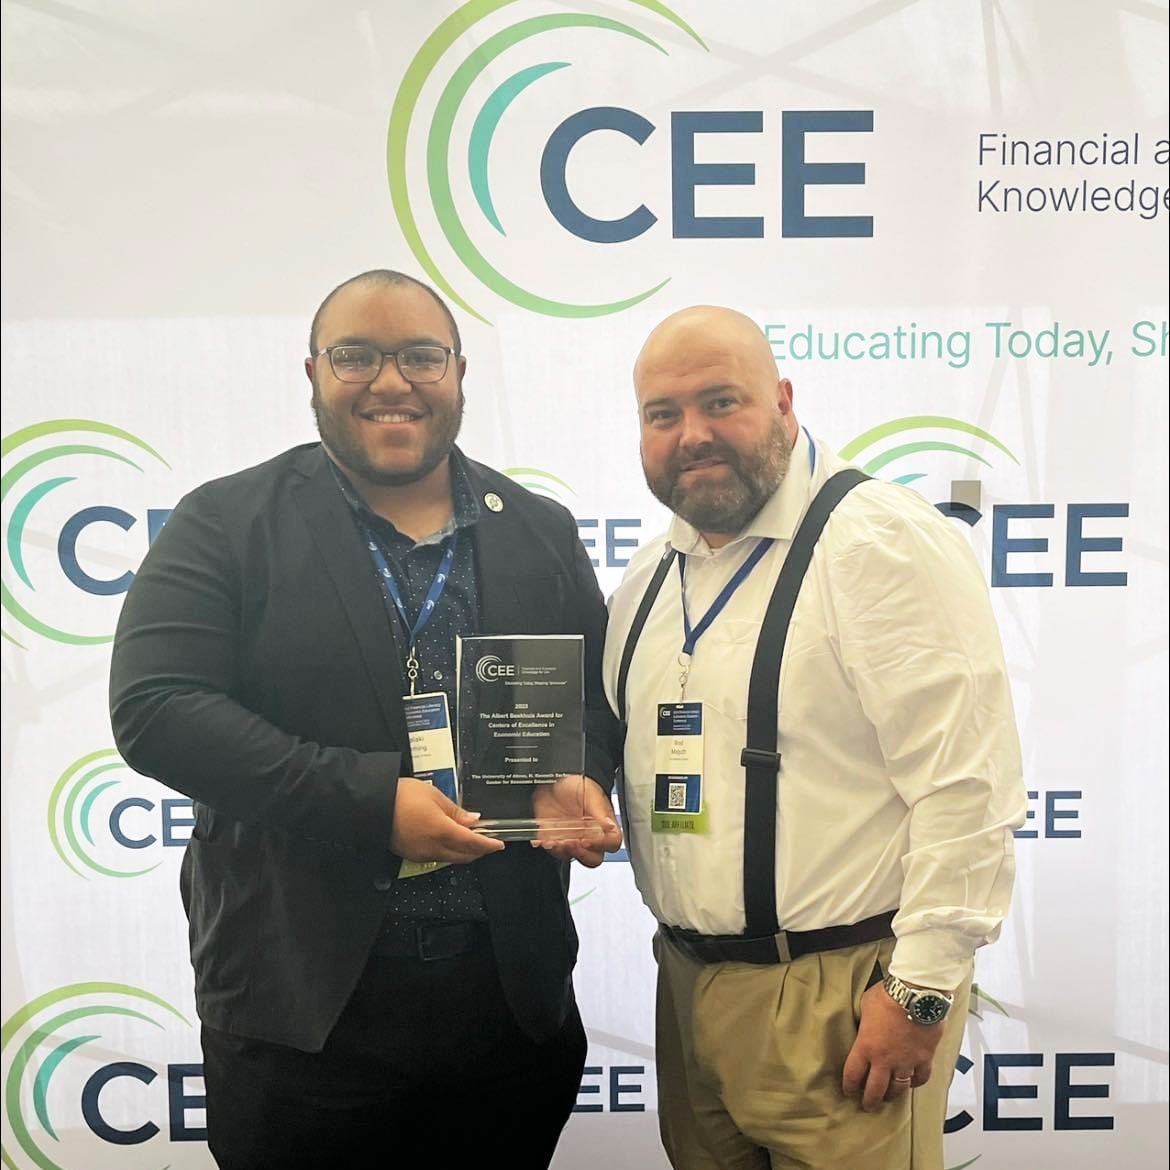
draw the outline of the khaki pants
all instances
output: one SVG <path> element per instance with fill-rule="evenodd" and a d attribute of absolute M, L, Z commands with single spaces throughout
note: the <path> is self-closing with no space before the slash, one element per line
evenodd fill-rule
<path fill-rule="evenodd" d="M 948 1090 L 965 1027 L 971 976 L 959 988 L 935 1057 L 931 1081 L 870 1113 L 862 1112 L 858 1099 L 844 1097 L 840 1086 L 845 1060 L 856 1036 L 861 998 L 878 962 L 884 974 L 894 946 L 893 939 L 805 956 L 788 964 L 697 963 L 658 935 L 653 946 L 659 965 L 657 993 L 657 1069 L 660 1129 L 665 1148 L 675 1170 L 942 1170 L 942 1142 Z"/>

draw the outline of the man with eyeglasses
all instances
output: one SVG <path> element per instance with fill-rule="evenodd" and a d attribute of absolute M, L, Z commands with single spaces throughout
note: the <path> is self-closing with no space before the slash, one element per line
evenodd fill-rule
<path fill-rule="evenodd" d="M 209 1147 L 223 1170 L 466 1164 L 484 1157 L 518 1167 L 546 1167 L 576 1098 L 587 1048 L 570 981 L 577 941 L 566 897 L 569 859 L 595 866 L 622 842 L 609 799 L 616 753 L 615 730 L 599 681 L 606 608 L 571 514 L 467 457 L 457 448 L 466 364 L 453 315 L 432 289 L 400 273 L 380 269 L 354 277 L 329 293 L 313 320 L 306 366 L 320 440 L 196 489 L 181 501 L 149 552 L 127 596 L 114 642 L 110 709 L 117 744 L 128 764 L 195 799 L 195 824 L 181 871 L 203 1037 Z M 418 692 L 443 692 L 454 710 L 455 641 L 460 634 L 583 634 L 586 665 L 586 775 L 568 781 L 604 829 L 602 837 L 537 848 L 492 840 L 436 785 L 408 774 L 407 702 Z"/>

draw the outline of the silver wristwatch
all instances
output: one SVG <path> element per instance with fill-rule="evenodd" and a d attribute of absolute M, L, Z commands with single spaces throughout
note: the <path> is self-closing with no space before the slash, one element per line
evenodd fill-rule
<path fill-rule="evenodd" d="M 937 990 L 912 987 L 893 975 L 887 975 L 883 984 L 886 991 L 895 1002 L 905 1010 L 909 1020 L 918 1025 L 927 1026 L 941 1022 L 947 1015 L 953 1003 L 954 998 L 953 994 Z"/>

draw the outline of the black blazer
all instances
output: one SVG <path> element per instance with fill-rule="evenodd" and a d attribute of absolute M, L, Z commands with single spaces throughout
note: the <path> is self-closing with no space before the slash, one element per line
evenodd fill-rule
<path fill-rule="evenodd" d="M 402 650 L 364 547 L 319 444 L 294 448 L 262 465 L 201 486 L 182 499 L 147 555 L 125 599 L 114 644 L 110 685 L 111 718 L 117 746 L 130 767 L 194 798 L 196 818 L 181 874 L 200 1019 L 221 1031 L 319 1051 L 357 982 L 377 934 L 400 859 L 388 850 L 396 779 L 411 772 L 403 709 Z M 492 491 L 504 504 L 498 512 L 485 507 L 474 531 L 483 633 L 582 633 L 586 638 L 587 773 L 610 791 L 616 755 L 613 722 L 602 691 L 600 663 L 606 612 L 593 570 L 568 510 L 469 460 L 469 473 L 478 499 Z M 476 862 L 502 985 L 518 1023 L 538 1041 L 557 1031 L 569 1006 L 577 940 L 566 897 L 568 871 L 545 851 L 520 843 Z"/>

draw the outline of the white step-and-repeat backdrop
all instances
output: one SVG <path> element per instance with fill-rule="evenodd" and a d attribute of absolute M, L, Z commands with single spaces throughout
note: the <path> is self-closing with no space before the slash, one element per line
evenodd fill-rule
<path fill-rule="evenodd" d="M 198 1038 L 176 873 L 191 820 L 190 801 L 130 772 L 114 751 L 105 707 L 109 644 L 122 596 L 151 538 L 189 487 L 315 437 L 302 365 L 309 317 L 330 287 L 367 267 L 397 266 L 438 286 L 461 321 L 468 355 L 466 449 L 572 509 L 608 594 L 636 546 L 665 522 L 640 478 L 630 365 L 649 327 L 685 303 L 722 302 L 751 313 L 767 332 L 804 424 L 877 475 L 909 483 L 963 525 L 984 567 L 1010 662 L 1031 798 L 1014 905 L 1000 942 L 979 955 L 977 999 L 950 1099 L 948 1167 L 1164 1167 L 1167 1159 L 1167 340 L 1167 7 L 1164 0 L 836 0 L 815 4 L 681 0 L 284 1 L 4 0 L 3 229 L 3 1164 L 16 1170 L 207 1168 Z M 664 1167 L 656 1139 L 650 924 L 623 857 L 574 876 L 572 893 L 583 946 L 576 984 L 592 1042 L 587 1073 L 556 1167 Z"/>

